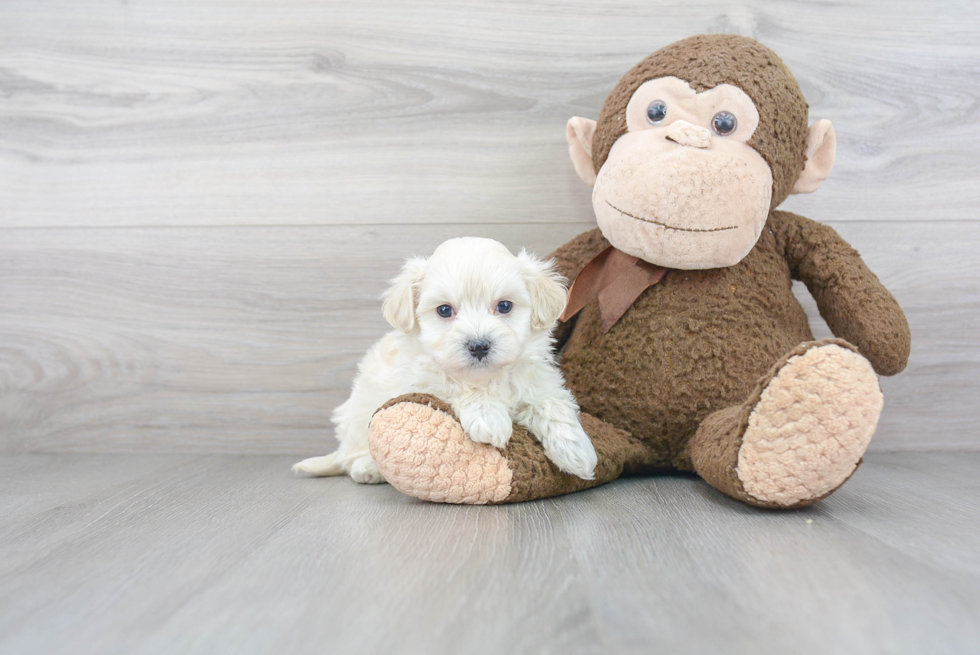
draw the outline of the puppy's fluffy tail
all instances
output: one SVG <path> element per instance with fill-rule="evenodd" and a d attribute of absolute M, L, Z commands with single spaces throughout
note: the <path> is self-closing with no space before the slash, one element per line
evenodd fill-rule
<path fill-rule="evenodd" d="M 301 461 L 293 465 L 292 470 L 297 473 L 301 473 L 316 477 L 343 475 L 345 473 L 339 460 L 337 452 L 328 455 L 309 458 Z"/>

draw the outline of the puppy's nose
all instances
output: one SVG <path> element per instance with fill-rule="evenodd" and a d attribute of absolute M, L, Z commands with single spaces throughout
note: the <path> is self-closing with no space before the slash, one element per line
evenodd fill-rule
<path fill-rule="evenodd" d="M 468 349 L 472 357 L 476 358 L 477 360 L 482 361 L 489 353 L 491 346 L 489 341 L 480 339 L 482 340 L 473 340 L 468 343 Z"/>

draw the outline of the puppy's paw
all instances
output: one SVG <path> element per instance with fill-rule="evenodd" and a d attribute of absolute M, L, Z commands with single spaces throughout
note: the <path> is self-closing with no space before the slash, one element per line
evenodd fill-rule
<path fill-rule="evenodd" d="M 507 412 L 488 408 L 480 408 L 462 412 L 460 416 L 460 422 L 467 436 L 474 441 L 491 445 L 502 450 L 510 440 L 513 430 L 513 421 Z"/>
<path fill-rule="evenodd" d="M 306 474 L 315 477 L 344 475 L 343 467 L 336 451 L 328 455 L 308 458 L 297 463 L 292 466 L 292 470 L 296 473 Z"/>
<path fill-rule="evenodd" d="M 586 480 L 594 479 L 597 462 L 597 455 L 594 447 L 590 439 L 578 422 L 573 424 L 561 423 L 549 425 L 547 436 L 541 441 L 546 455 L 562 471 Z"/>
<path fill-rule="evenodd" d="M 377 484 L 386 482 L 373 458 L 367 454 L 352 461 L 350 469 L 350 477 L 356 482 L 363 484 Z"/>

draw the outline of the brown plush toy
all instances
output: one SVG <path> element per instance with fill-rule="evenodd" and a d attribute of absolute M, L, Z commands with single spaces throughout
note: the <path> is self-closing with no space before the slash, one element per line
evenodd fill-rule
<path fill-rule="evenodd" d="M 600 455 L 594 481 L 562 474 L 545 456 L 539 443 L 519 426 L 503 451 L 469 441 L 447 404 L 421 394 L 393 399 L 376 413 L 371 424 L 371 450 L 385 478 L 403 492 L 427 500 L 458 503 L 517 502 L 576 491 L 632 474 L 661 469 L 694 471 L 721 492 L 752 505 L 774 508 L 804 507 L 839 489 L 855 470 L 875 430 L 883 402 L 876 374 L 895 375 L 905 367 L 910 347 L 909 329 L 901 308 L 857 254 L 833 229 L 776 208 L 790 193 L 813 192 L 831 171 L 836 137 L 828 120 L 808 125 L 808 107 L 792 74 L 773 52 L 750 38 L 726 35 L 691 37 L 655 52 L 627 73 L 608 97 L 597 122 L 573 117 L 567 131 L 572 161 L 580 177 L 592 185 L 598 228 L 575 238 L 552 254 L 572 284 L 569 304 L 558 331 L 564 374 L 582 409 L 581 421 Z M 815 342 L 805 314 L 792 292 L 792 279 L 803 280 L 837 339 Z"/>

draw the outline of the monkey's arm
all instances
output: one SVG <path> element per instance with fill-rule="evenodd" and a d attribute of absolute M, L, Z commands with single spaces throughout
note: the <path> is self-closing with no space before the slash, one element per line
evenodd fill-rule
<path fill-rule="evenodd" d="M 600 229 L 596 228 L 579 235 L 559 248 L 549 255 L 549 259 L 554 259 L 559 272 L 567 279 L 570 287 L 577 276 L 589 261 L 608 247 L 609 243 L 602 235 Z M 568 322 L 559 322 L 555 330 L 556 352 L 560 352 L 572 334 L 577 319 L 575 315 Z"/>
<path fill-rule="evenodd" d="M 910 331 L 905 315 L 895 299 L 868 268 L 858 253 L 831 228 L 790 212 L 774 211 L 770 217 L 769 224 L 790 267 L 793 278 L 803 281 L 816 301 L 821 315 L 835 335 L 856 345 L 880 375 L 893 375 L 905 369 L 910 351 Z"/>

